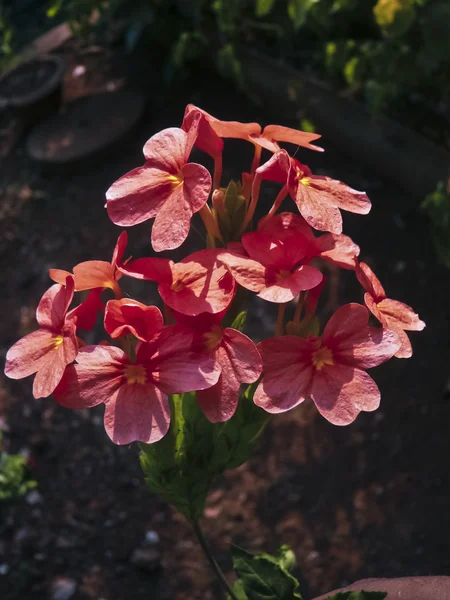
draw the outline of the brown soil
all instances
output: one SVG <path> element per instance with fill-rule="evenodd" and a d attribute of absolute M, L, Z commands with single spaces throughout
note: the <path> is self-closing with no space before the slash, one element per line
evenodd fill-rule
<path fill-rule="evenodd" d="M 327 151 L 323 156 L 300 153 L 315 168 L 369 193 L 374 207 L 369 217 L 345 215 L 346 232 L 362 247 L 362 258 L 372 264 L 391 296 L 412 304 L 428 325 L 422 334 L 413 334 L 414 356 L 409 361 L 395 360 L 373 372 L 382 392 L 382 406 L 376 413 L 361 415 L 352 426 L 337 429 L 321 418 L 310 404 L 272 419 L 258 451 L 246 465 L 219 478 L 209 498 L 203 524 L 219 563 L 232 578 L 228 549 L 231 541 L 253 551 L 274 551 L 282 542 L 292 545 L 303 573 L 297 572 L 309 597 L 362 577 L 450 573 L 449 530 L 449 426 L 450 418 L 449 273 L 436 263 L 426 222 L 415 199 L 401 199 L 399 190 L 387 185 L 323 140 Z M 76 585 L 73 600 L 177 600 L 213 600 L 222 596 L 186 521 L 144 487 L 135 447 L 114 447 L 103 430 L 101 408 L 79 412 L 62 409 L 51 399 L 34 401 L 29 380 L 15 382 L 0 377 L 0 413 L 9 451 L 22 451 L 33 459 L 38 492 L 2 511 L 0 529 L 0 597 L 6 600 L 41 600 L 53 597 L 60 581 Z M 212 74 L 199 75 L 166 93 L 146 60 L 146 78 L 133 62 L 130 83 L 140 82 L 150 101 L 144 122 L 116 152 L 92 163 L 62 171 L 42 171 L 25 157 L 22 145 L 4 162 L 0 177 L 0 261 L 1 293 L 0 350 L 3 359 L 10 344 L 35 327 L 34 312 L 40 297 L 50 284 L 46 271 L 53 266 L 70 269 L 74 264 L 90 258 L 109 259 L 118 233 L 104 211 L 104 192 L 115 179 L 142 162 L 141 148 L 148 137 L 162 128 L 180 124 L 185 105 L 192 101 L 223 119 L 276 122 L 280 119 L 255 108 Z M 89 61 L 84 89 L 104 89 L 108 77 L 122 78 L 124 58 L 82 53 L 70 46 L 65 51 L 69 70 L 82 61 Z M 148 223 L 130 231 L 132 255 L 150 254 Z M 258 304 L 249 320 L 249 332 L 260 337 L 271 334 L 269 316 Z M 352 275 L 346 273 L 339 283 L 340 302 L 363 299 Z M 224 163 L 232 168 L 226 176 L 238 177 L 247 148 L 232 144 Z M 201 246 L 202 239 L 194 230 L 185 247 L 187 251 Z M 75 78 L 68 97 L 81 94 L 84 85 Z M 157 301 L 146 286 L 142 301 Z M 136 551 L 145 557 L 137 567 Z"/>

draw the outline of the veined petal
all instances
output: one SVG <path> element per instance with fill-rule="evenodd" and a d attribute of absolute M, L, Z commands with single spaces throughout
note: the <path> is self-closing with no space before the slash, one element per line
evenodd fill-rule
<path fill-rule="evenodd" d="M 323 148 L 311 144 L 312 141 L 319 139 L 321 135 L 313 133 L 301 131 L 277 125 L 267 125 L 263 131 L 262 136 L 271 140 L 275 140 L 278 142 L 287 142 L 316 151 L 323 152 Z"/>
<path fill-rule="evenodd" d="M 122 385 L 118 391 L 106 405 L 104 418 L 105 430 L 113 442 L 120 445 L 127 444 L 138 441 L 150 444 L 158 441 L 167 433 L 170 423 L 170 410 L 167 395 L 150 384 L 141 384 L 135 383 Z"/>
<path fill-rule="evenodd" d="M 98 345 L 96 346 L 85 346 L 79 350 L 77 357 L 77 364 L 67 367 L 63 377 L 54 394 L 57 402 L 66 407 L 78 409 L 89 408 L 98 404 L 109 402 L 118 392 L 121 386 L 125 383 L 124 372 L 124 367 L 131 362 L 123 351 L 113 346 Z"/>
<path fill-rule="evenodd" d="M 187 199 L 185 193 L 184 185 L 180 184 L 178 187 L 174 188 L 171 194 L 167 197 L 166 201 L 160 208 L 153 225 L 151 237 L 153 249 L 157 252 L 178 248 L 185 241 L 190 229 L 190 222 L 192 215 L 192 208 Z"/>
<path fill-rule="evenodd" d="M 371 368 L 379 365 L 393 357 L 400 348 L 401 344 L 399 337 L 395 330 L 389 330 L 382 328 L 365 327 L 365 328 L 349 337 L 345 340 L 341 340 L 337 346 L 333 346 L 335 359 L 340 364 L 344 364 L 365 369 Z"/>
<path fill-rule="evenodd" d="M 314 189 L 318 191 L 331 202 L 340 208 L 358 214 L 369 214 L 371 207 L 371 203 L 366 193 L 353 189 L 342 182 L 325 176 L 311 176 L 309 179 L 309 185 Z"/>
<path fill-rule="evenodd" d="M 320 257 L 333 263 L 342 268 L 355 270 L 356 262 L 355 258 L 360 254 L 360 248 L 348 236 L 341 234 L 335 234 L 329 233 L 316 238 L 315 243 L 317 254 Z"/>
<path fill-rule="evenodd" d="M 182 129 L 187 132 L 191 130 L 195 125 L 195 120 L 196 122 L 199 118 L 197 134 L 195 141 L 196 146 L 211 156 L 215 157 L 221 154 L 224 144 L 222 140 L 213 129 L 210 124 L 210 119 L 215 119 L 211 115 L 191 104 L 186 107 L 182 125 Z"/>
<path fill-rule="evenodd" d="M 5 374 L 12 379 L 20 379 L 36 373 L 42 366 L 46 364 L 48 355 L 52 355 L 60 341 L 61 336 L 46 329 L 40 329 L 23 337 L 8 350 L 6 357 Z"/>
<path fill-rule="evenodd" d="M 263 360 L 263 378 L 254 395 L 254 403 L 270 413 L 284 412 L 293 408 L 309 397 L 315 371 L 312 366 L 311 357 L 311 344 L 309 340 L 293 336 L 282 336 L 280 337 L 267 339 L 257 345 Z"/>
<path fill-rule="evenodd" d="M 204 206 L 208 199 L 211 190 L 212 184 L 211 176 L 208 170 L 202 165 L 194 163 L 189 163 L 183 166 L 182 172 L 184 177 L 184 193 L 186 201 L 191 207 L 192 213 L 196 213 Z"/>
<path fill-rule="evenodd" d="M 93 260 L 91 261 L 87 261 L 77 264 L 74 268 L 75 287 L 77 291 L 90 290 L 96 288 L 109 288 L 113 289 L 117 286 L 115 274 L 115 270 L 110 262 Z"/>
<path fill-rule="evenodd" d="M 286 272 L 284 276 L 278 275 L 276 283 L 271 285 L 267 284 L 267 287 L 259 292 L 258 296 L 266 300 L 277 303 L 283 303 L 291 301 L 301 291 L 312 289 L 316 287 L 323 279 L 322 273 L 314 267 L 307 265 L 303 265 L 294 270 L 292 273 Z"/>
<path fill-rule="evenodd" d="M 362 286 L 366 291 L 372 295 L 375 302 L 379 302 L 387 297 L 384 289 L 381 284 L 381 283 L 372 270 L 365 262 L 359 262 L 355 271 L 358 280 Z"/>
<path fill-rule="evenodd" d="M 36 313 L 36 319 L 41 328 L 47 328 L 56 331 L 61 330 L 64 324 L 67 311 L 72 301 L 74 293 L 74 280 L 72 275 L 68 275 L 62 285 L 53 285 L 45 292 L 40 301 Z"/>
<path fill-rule="evenodd" d="M 213 423 L 226 421 L 232 417 L 237 407 L 241 383 L 251 383 L 257 380 L 261 373 L 262 367 L 262 362 L 257 348 L 249 338 L 237 330 L 226 328 L 223 332 L 222 344 L 215 352 L 215 358 L 221 369 L 221 375 L 217 383 L 211 388 L 197 392 L 197 397 L 200 405 L 207 418 Z"/>
<path fill-rule="evenodd" d="M 158 290 L 165 303 L 172 309 L 184 314 L 194 316 L 204 312 L 215 313 L 220 312 L 227 308 L 233 299 L 235 291 L 235 283 L 227 268 L 218 260 L 219 250 L 209 249 L 195 252 L 173 266 L 172 271 L 173 276 L 171 285 L 164 283 L 159 285 Z"/>
<path fill-rule="evenodd" d="M 325 327 L 322 338 L 326 344 L 329 339 L 333 339 L 333 344 L 338 345 L 341 341 L 345 341 L 354 336 L 358 336 L 361 332 L 367 328 L 369 313 L 365 307 L 357 303 L 349 303 L 339 308 L 332 316 Z"/>
<path fill-rule="evenodd" d="M 196 353 L 192 351 L 193 334 L 185 328 L 175 325 L 165 327 L 151 342 L 140 344 L 137 353 L 137 362 L 144 364 L 151 373 L 156 386 L 166 393 L 180 393 L 208 388 L 216 383 L 220 375 L 220 369 L 217 365 L 214 357 Z"/>
<path fill-rule="evenodd" d="M 219 256 L 220 260 L 227 266 L 235 280 L 243 287 L 254 292 L 259 292 L 266 288 L 266 268 L 258 262 L 242 255 L 234 252 L 223 251 Z"/>
<path fill-rule="evenodd" d="M 82 329 L 88 331 L 92 330 L 95 325 L 98 313 L 104 314 L 105 308 L 104 304 L 100 298 L 103 288 L 94 288 L 89 293 L 88 297 L 79 305 L 67 313 L 67 320 L 75 320 L 77 330 L 78 329 Z"/>
<path fill-rule="evenodd" d="M 120 235 L 116 243 L 113 253 L 111 264 L 114 269 L 115 269 L 117 265 L 121 263 L 124 254 L 128 243 L 128 235 L 126 231 L 123 231 Z"/>
<path fill-rule="evenodd" d="M 364 306 L 354 303 L 350 303 L 338 309 L 327 323 L 322 337 L 325 345 L 331 348 L 335 362 L 365 369 L 375 367 L 391 358 L 396 353 L 400 346 L 400 340 L 394 332 L 385 329 L 368 327 L 368 311 Z"/>
<path fill-rule="evenodd" d="M 268 161 L 256 169 L 256 174 L 263 180 L 273 181 L 285 184 L 287 182 L 290 165 L 290 158 L 288 154 L 285 150 L 281 150 L 275 153 Z"/>
<path fill-rule="evenodd" d="M 411 343 L 407 334 L 403 329 L 393 327 L 393 329 L 399 338 L 401 343 L 400 347 L 397 351 L 394 356 L 397 358 L 409 358 L 413 355 L 412 347 Z"/>
<path fill-rule="evenodd" d="M 170 285 L 172 284 L 172 272 L 174 264 L 172 260 L 164 258 L 143 258 L 137 259 L 124 266 L 121 266 L 119 270 L 125 275 L 136 279 L 153 281 Z"/>
<path fill-rule="evenodd" d="M 33 395 L 36 399 L 50 396 L 58 385 L 62 378 L 67 365 L 73 362 L 77 356 L 78 350 L 78 345 L 74 329 L 72 335 L 65 336 L 62 343 L 52 352 L 47 355 L 45 363 L 41 365 L 35 377 L 33 385 Z"/>
<path fill-rule="evenodd" d="M 120 300 L 111 300 L 107 303 L 106 308 L 104 322 L 105 329 L 110 336 L 114 339 L 130 333 L 142 341 L 148 341 L 161 331 L 163 324 L 163 318 L 160 310 L 155 306 L 148 306 L 132 299 L 125 298 Z"/>
<path fill-rule="evenodd" d="M 106 206 L 108 214 L 113 223 L 124 226 L 132 226 L 145 221 L 156 216 L 162 206 L 178 184 L 176 180 L 170 177 L 171 173 L 145 165 L 129 172 L 114 183 L 106 193 L 107 202 Z"/>
<path fill-rule="evenodd" d="M 323 191 L 301 181 L 290 173 L 288 186 L 289 192 L 295 201 L 300 213 L 311 227 L 318 230 L 339 234 L 342 232 L 342 218 L 339 209 L 334 202 Z"/>
<path fill-rule="evenodd" d="M 278 237 L 266 231 L 257 231 L 242 235 L 242 244 L 250 257 L 264 265 L 290 270 L 300 262 L 306 255 L 309 245 L 307 239 L 297 232 L 287 233 Z"/>
<path fill-rule="evenodd" d="M 326 365 L 321 371 L 316 373 L 311 392 L 311 397 L 320 413 L 330 422 L 335 425 L 346 425 L 352 423 L 361 411 L 373 411 L 378 408 L 380 401 L 380 393 L 378 387 L 370 376 L 362 370 L 348 366 L 338 365 L 332 366 Z"/>
<path fill-rule="evenodd" d="M 424 329 L 425 323 L 419 319 L 419 315 L 415 313 L 411 307 L 401 302 L 387 298 L 386 298 L 377 303 L 378 310 L 384 315 L 388 322 L 388 323 L 405 330 L 420 331 Z"/>
<path fill-rule="evenodd" d="M 143 151 L 149 167 L 175 175 L 179 172 L 187 161 L 192 147 L 193 141 L 189 139 L 189 134 L 180 128 L 172 127 L 163 130 L 157 133 L 148 140 L 144 146 Z"/>

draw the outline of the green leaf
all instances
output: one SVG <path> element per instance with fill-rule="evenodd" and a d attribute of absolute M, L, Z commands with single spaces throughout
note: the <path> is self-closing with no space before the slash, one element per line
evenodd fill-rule
<path fill-rule="evenodd" d="M 189 521 L 196 521 L 202 515 L 206 498 L 213 478 L 227 469 L 237 467 L 248 459 L 258 440 L 268 420 L 268 414 L 254 404 L 252 400 L 255 386 L 250 386 L 241 397 L 235 415 L 225 423 L 214 424 L 208 421 L 199 407 L 195 392 L 171 396 L 171 425 L 168 433 L 158 442 L 150 445 L 140 444 L 141 452 L 140 459 L 146 482 L 149 487 L 166 501 L 177 508 Z"/>
<path fill-rule="evenodd" d="M 36 481 L 31 480 L 29 471 L 26 459 L 22 456 L 18 454 L 8 454 L 5 452 L 0 452 L 0 501 L 8 501 L 17 499 L 24 495 L 37 486 Z M 0 439 L 1 442 L 1 434 Z"/>
<path fill-rule="evenodd" d="M 321 0 L 289 0 L 288 7 L 288 14 L 290 18 L 293 23 L 295 29 L 298 29 L 304 25 L 306 21 L 308 14 L 314 5 L 318 3 Z"/>
<path fill-rule="evenodd" d="M 54 0 L 54 1 L 51 5 L 47 10 L 47 17 L 52 18 L 54 18 L 60 11 L 62 7 L 63 1 L 64 0 Z"/>
<path fill-rule="evenodd" d="M 414 6 L 414 0 L 379 0 L 373 9 L 376 22 L 387 35 L 394 36 L 401 36 L 408 30 L 414 21 L 416 16 L 416 12 Z"/>
<path fill-rule="evenodd" d="M 301 598 L 298 590 L 298 581 L 289 573 L 287 566 L 292 567 L 293 552 L 284 545 L 274 557 L 268 554 L 253 555 L 236 546 L 232 545 L 231 550 L 233 561 L 233 565 L 239 577 L 245 595 L 248 600 L 292 600 Z"/>
<path fill-rule="evenodd" d="M 362 591 L 358 592 L 352 591 L 354 592 L 340 592 L 337 594 L 329 597 L 325 600 L 383 600 L 388 594 L 384 592 L 371 592 Z"/>
<path fill-rule="evenodd" d="M 241 311 L 236 317 L 232 323 L 230 328 L 233 328 L 237 330 L 242 332 L 244 329 L 246 321 L 247 313 L 247 311 Z"/>
<path fill-rule="evenodd" d="M 271 12 L 273 7 L 275 3 L 275 0 L 256 0 L 256 9 L 255 13 L 257 17 L 262 17 L 267 16 Z"/>

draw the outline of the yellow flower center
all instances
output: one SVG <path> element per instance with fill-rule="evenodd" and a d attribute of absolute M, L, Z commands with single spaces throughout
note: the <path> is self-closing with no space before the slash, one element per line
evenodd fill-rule
<path fill-rule="evenodd" d="M 219 346 L 222 340 L 223 335 L 222 334 L 222 330 L 217 324 L 211 330 L 203 334 L 206 350 L 211 351 Z"/>
<path fill-rule="evenodd" d="M 126 379 L 128 384 L 139 384 L 143 385 L 146 383 L 147 377 L 145 368 L 141 365 L 130 364 L 125 366 L 123 373 Z"/>
<path fill-rule="evenodd" d="M 333 365 L 334 363 L 332 352 L 329 348 L 322 346 L 312 354 L 312 363 L 315 368 L 319 371 L 326 365 Z"/>
<path fill-rule="evenodd" d="M 184 177 L 183 173 L 180 171 L 175 175 L 171 175 L 173 174 L 168 175 L 167 177 L 170 183 L 171 183 L 175 186 L 177 186 L 183 183 L 184 181 Z"/>
<path fill-rule="evenodd" d="M 59 335 L 55 337 L 53 342 L 54 344 L 54 348 L 56 349 L 60 347 L 63 342 L 64 338 L 62 335 Z"/>

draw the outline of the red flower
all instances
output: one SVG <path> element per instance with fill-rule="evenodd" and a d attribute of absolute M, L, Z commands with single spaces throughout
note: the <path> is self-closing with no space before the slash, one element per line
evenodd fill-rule
<path fill-rule="evenodd" d="M 263 361 L 263 379 L 255 393 L 254 402 L 272 414 L 287 411 L 311 397 L 320 413 L 333 424 L 344 425 L 351 423 L 361 411 L 372 411 L 379 407 L 380 393 L 374 381 L 365 371 L 384 362 L 393 356 L 400 346 L 398 336 L 392 331 L 368 327 L 368 312 L 365 307 L 352 303 L 339 308 L 328 322 L 321 337 L 310 336 L 306 339 L 294 336 L 284 336 L 266 340 L 258 344 Z"/>
<path fill-rule="evenodd" d="M 261 135 L 253 134 L 250 137 L 253 142 L 274 153 L 279 151 L 280 147 L 277 142 L 286 142 L 313 150 L 322 152 L 323 148 L 311 144 L 312 141 L 319 139 L 322 135 L 293 129 L 277 125 L 267 125 L 264 129 Z"/>
<path fill-rule="evenodd" d="M 308 246 L 305 255 L 304 262 L 308 262 L 314 258 L 318 257 L 331 262 L 342 268 L 354 270 L 356 265 L 356 258 L 360 252 L 359 248 L 347 235 L 329 233 L 316 237 L 312 229 L 301 216 L 289 212 L 285 212 L 269 217 L 263 218 L 258 225 L 258 230 L 265 231 L 281 239 L 287 236 L 291 236 L 295 232 L 307 240 Z"/>
<path fill-rule="evenodd" d="M 300 264 L 304 259 L 308 246 L 307 240 L 295 231 L 281 238 L 264 231 L 259 231 L 242 235 L 242 246 L 239 251 L 239 244 L 230 244 L 229 249 L 221 252 L 219 256 L 220 260 L 226 264 L 236 281 L 243 287 L 258 294 L 262 299 L 277 303 L 284 303 L 293 299 L 300 291 L 312 289 L 318 285 L 322 279 L 322 273 L 312 266 Z"/>
<path fill-rule="evenodd" d="M 286 185 L 289 193 L 296 203 L 300 213 L 312 228 L 337 234 L 342 233 L 342 217 L 340 211 L 342 209 L 355 213 L 366 214 L 370 211 L 371 205 L 370 201 L 365 193 L 353 189 L 341 182 L 324 176 L 313 175 L 309 167 L 290 157 L 286 151 L 282 150 L 272 156 L 272 158 L 256 170 L 256 176 L 259 181 L 264 180 L 276 181 Z"/>
<path fill-rule="evenodd" d="M 36 316 L 40 329 L 25 336 L 10 348 L 6 356 L 5 374 L 12 379 L 20 379 L 36 373 L 33 386 L 33 394 L 35 398 L 47 397 L 52 393 L 60 381 L 67 365 L 75 360 L 78 350 L 75 322 L 67 317 L 67 311 L 74 295 L 74 283 L 72 277 L 67 277 L 66 286 L 54 285 L 43 295 L 37 309 Z"/>
<path fill-rule="evenodd" d="M 224 313 L 212 315 L 204 313 L 196 317 L 186 317 L 180 314 L 175 315 L 178 322 L 189 329 L 194 335 L 194 347 L 197 352 L 213 357 L 217 366 L 220 370 L 221 374 L 216 384 L 210 388 L 197 391 L 197 397 L 201 408 L 208 419 L 214 423 L 226 421 L 232 417 L 237 407 L 241 383 L 254 383 L 261 374 L 262 368 L 261 358 L 255 345 L 246 335 L 232 328 L 223 328 L 220 323 Z"/>
<path fill-rule="evenodd" d="M 135 300 L 125 298 L 120 300 L 111 300 L 107 303 L 104 320 L 104 327 L 108 334 L 114 339 L 122 336 L 131 334 L 141 341 L 150 341 L 163 327 L 163 318 L 159 309 L 155 306 L 147 306 Z"/>
<path fill-rule="evenodd" d="M 166 327 L 148 343 L 142 343 L 137 346 L 136 362 L 132 362 L 123 351 L 115 347 L 102 345 L 81 347 L 77 359 L 77 363 L 68 367 L 55 393 L 55 398 L 63 407 L 79 409 L 89 408 L 102 403 L 106 405 L 104 421 L 106 432 L 115 444 L 126 444 L 136 441 L 151 443 L 158 441 L 167 433 L 170 422 L 170 412 L 167 395 L 200 389 L 216 384 L 220 371 L 212 358 L 192 352 L 192 335 L 173 326 Z"/>
<path fill-rule="evenodd" d="M 121 264 L 128 240 L 127 232 L 122 232 L 119 237 L 116 244 L 111 262 L 101 261 L 97 260 L 85 261 L 76 265 L 73 270 L 73 275 L 66 271 L 58 269 L 50 269 L 49 274 L 52 280 L 62 285 L 68 276 L 73 276 L 75 283 L 75 291 L 90 290 L 96 288 L 111 288 L 117 295 L 121 296 L 121 292 L 117 282 L 122 276 L 117 267 Z"/>
<path fill-rule="evenodd" d="M 411 307 L 401 302 L 387 298 L 384 290 L 380 282 L 368 265 L 362 262 L 357 267 L 356 274 L 359 281 L 366 291 L 364 298 L 366 306 L 385 328 L 394 330 L 399 337 L 401 342 L 401 346 L 395 355 L 398 358 L 408 358 L 412 356 L 412 347 L 409 339 L 405 331 L 420 331 L 424 329 L 425 324 L 413 310 Z"/>
<path fill-rule="evenodd" d="M 94 288 L 83 302 L 73 309 L 67 314 L 67 318 L 74 320 L 77 330 L 82 329 L 88 331 L 92 330 L 95 325 L 98 313 L 104 314 L 105 308 L 104 304 L 100 298 L 101 293 L 103 292 L 103 288 Z"/>
<path fill-rule="evenodd" d="M 186 315 L 194 316 L 203 312 L 212 313 L 218 313 L 227 308 L 233 299 L 235 291 L 235 283 L 225 266 L 218 259 L 219 250 L 213 249 L 209 249 L 196 252 L 188 256 L 178 263 L 162 258 L 146 258 L 138 259 L 121 269 L 124 274 L 134 278 L 159 282 L 158 291 L 162 299 L 170 308 Z"/>
<path fill-rule="evenodd" d="M 106 194 L 108 215 L 115 224 L 125 226 L 132 226 L 155 217 L 151 235 L 153 248 L 157 251 L 169 250 L 179 247 L 187 237 L 190 227 L 190 221 L 193 214 L 201 210 L 207 201 L 211 188 L 211 176 L 206 168 L 196 163 L 188 163 L 189 156 L 197 137 L 200 117 L 195 117 L 188 132 L 178 128 L 169 128 L 158 133 L 148 140 L 143 149 L 146 162 L 143 166 L 135 169 L 123 176 L 110 187 Z"/>
<path fill-rule="evenodd" d="M 223 151 L 223 144 L 222 138 L 248 139 L 250 135 L 259 134 L 261 130 L 261 126 L 256 123 L 243 123 L 232 121 L 222 121 L 214 117 L 205 111 L 190 103 L 186 108 L 182 125 L 183 131 L 189 131 L 193 125 L 196 118 L 200 117 L 198 129 L 198 135 L 195 144 L 196 146 L 214 158 Z"/>

